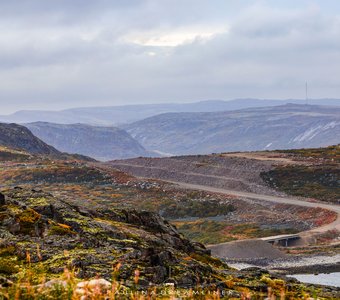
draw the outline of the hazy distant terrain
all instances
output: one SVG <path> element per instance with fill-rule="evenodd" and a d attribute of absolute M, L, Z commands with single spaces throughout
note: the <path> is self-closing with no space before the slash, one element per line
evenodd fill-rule
<path fill-rule="evenodd" d="M 179 103 L 161 104 L 148 104 L 120 106 L 102 107 L 76 108 L 59 111 L 19 111 L 13 114 L 0 116 L 0 121 L 6 122 L 23 123 L 27 123 L 40 121 L 67 124 L 82 123 L 96 125 L 114 125 L 130 123 L 163 113 L 174 112 L 218 112 L 232 110 L 237 110 L 245 108 L 272 106 L 281 105 L 289 103 L 304 104 L 305 100 L 288 99 L 286 100 L 271 100 L 249 99 L 238 99 L 229 101 L 214 100 L 180 104 Z M 320 105 L 335 105 L 340 106 L 340 99 L 316 99 L 308 101 L 309 104 Z"/>
<path fill-rule="evenodd" d="M 65 125 L 42 122 L 25 124 L 34 134 L 45 142 L 64 152 L 81 154 L 86 155 L 99 160 L 109 160 L 119 158 L 125 158 L 143 156 L 148 156 L 149 154 L 145 149 L 124 130 L 114 127 L 103 127 L 80 124 Z"/>
<path fill-rule="evenodd" d="M 334 107 L 290 104 L 282 106 L 246 109 L 235 111 L 203 113 L 169 113 L 156 116 L 125 126 L 125 129 L 147 149 L 178 155 L 183 154 L 204 154 L 216 152 L 286 149 L 309 147 L 319 147 L 340 143 L 340 107 Z"/>

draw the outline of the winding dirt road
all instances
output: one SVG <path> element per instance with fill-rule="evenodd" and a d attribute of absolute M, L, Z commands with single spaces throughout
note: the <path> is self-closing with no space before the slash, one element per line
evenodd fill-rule
<path fill-rule="evenodd" d="M 149 159 L 134 159 L 122 161 L 115 161 L 111 162 L 111 166 L 125 172 L 130 173 L 139 178 L 152 178 L 178 185 L 178 187 L 186 189 L 198 190 L 229 195 L 256 200 L 293 205 L 304 207 L 325 209 L 336 213 L 337 218 L 331 223 L 292 235 L 277 236 L 267 237 L 266 240 L 288 237 L 292 238 L 300 237 L 299 243 L 305 245 L 312 244 L 318 235 L 331 230 L 335 230 L 340 231 L 340 205 L 309 201 L 306 199 L 296 198 L 284 195 L 284 193 L 280 196 L 274 194 L 270 188 L 262 184 L 262 180 L 259 175 L 261 171 L 265 171 L 278 164 L 305 164 L 305 162 L 296 161 L 289 158 L 282 157 L 281 155 L 268 157 L 268 153 L 232 153 L 222 155 L 227 161 L 215 161 L 218 157 L 214 159 L 206 161 L 199 158 L 188 158 L 188 161 L 179 160 L 175 158 L 157 159 L 153 161 Z M 217 172 L 211 172 L 211 168 L 215 168 L 218 163 Z M 210 169 L 200 167 L 209 163 Z"/>
<path fill-rule="evenodd" d="M 303 232 L 298 235 L 304 236 L 321 233 L 336 229 L 336 230 L 340 231 L 340 205 L 327 204 L 318 202 L 310 202 L 297 199 L 289 197 L 280 197 L 268 195 L 264 195 L 246 192 L 230 190 L 208 186 L 178 182 L 174 181 L 165 181 L 167 182 L 175 184 L 182 188 L 195 190 L 199 190 L 230 195 L 234 195 L 240 197 L 265 201 L 273 202 L 283 204 L 288 204 L 302 206 L 304 207 L 321 208 L 336 212 L 337 214 L 337 219 L 331 223 Z"/>

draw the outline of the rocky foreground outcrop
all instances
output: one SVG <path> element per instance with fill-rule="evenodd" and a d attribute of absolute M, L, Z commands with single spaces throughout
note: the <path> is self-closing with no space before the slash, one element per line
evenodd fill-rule
<path fill-rule="evenodd" d="M 176 229 L 157 214 L 145 211 L 106 209 L 102 211 L 92 211 L 68 204 L 43 191 L 18 188 L 7 190 L 0 194 L 0 273 L 10 278 L 16 276 L 27 263 L 27 256 L 32 264 L 32 268 L 45 273 L 50 277 L 63 272 L 64 268 L 75 269 L 77 277 L 88 278 L 99 276 L 108 279 L 112 278 L 112 270 L 119 265 L 119 280 L 123 280 L 128 284 L 132 282 L 136 270 L 140 271 L 140 284 L 161 283 L 169 280 L 180 286 L 190 286 L 205 282 L 210 283 L 217 280 L 213 278 L 214 272 L 214 265 L 221 266 L 221 262 L 210 257 L 209 252 L 203 245 L 191 242 L 178 233 Z"/>

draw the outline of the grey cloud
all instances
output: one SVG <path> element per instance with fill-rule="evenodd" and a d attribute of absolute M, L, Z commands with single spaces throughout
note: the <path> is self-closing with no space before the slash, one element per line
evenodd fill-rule
<path fill-rule="evenodd" d="M 331 13 L 320 4 L 320 9 L 306 5 L 298 8 L 276 7 L 267 1 L 235 1 L 214 1 L 209 4 L 205 1 L 182 0 L 114 1 L 31 1 L 0 1 L 0 102 L 8 111 L 26 108 L 37 108 L 52 109 L 76 106 L 99 105 L 110 105 L 126 103 L 146 103 L 164 101 L 189 101 L 216 98 L 263 97 L 276 98 L 303 97 L 303 84 L 308 79 L 313 97 L 336 97 L 340 92 L 340 19 L 336 12 Z M 125 38 L 132 33 L 141 34 L 149 32 L 179 32 L 194 28 L 204 28 L 208 26 L 230 28 L 207 39 L 198 38 L 175 47 L 156 47 L 137 45 Z"/>

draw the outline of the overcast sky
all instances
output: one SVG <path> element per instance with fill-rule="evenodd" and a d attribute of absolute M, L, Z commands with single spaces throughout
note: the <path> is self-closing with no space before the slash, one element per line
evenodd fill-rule
<path fill-rule="evenodd" d="M 304 85 L 308 80 L 310 96 L 314 98 L 334 97 L 340 99 L 340 0 L 334 0 L 208 0 L 21 0 L 0 0 L 0 115 L 23 109 L 60 109 L 72 107 L 169 102 L 190 102 L 209 99 L 258 98 L 278 99 L 291 98 L 304 98 Z"/>

